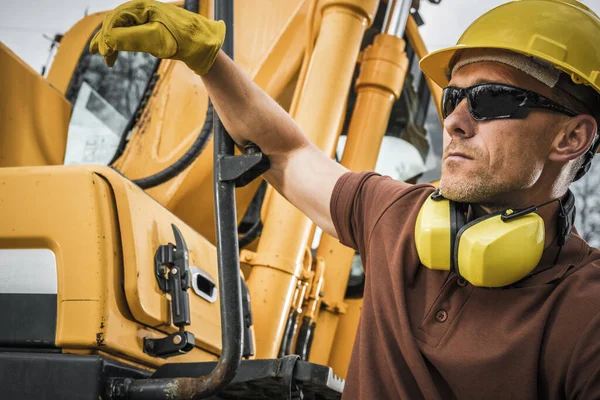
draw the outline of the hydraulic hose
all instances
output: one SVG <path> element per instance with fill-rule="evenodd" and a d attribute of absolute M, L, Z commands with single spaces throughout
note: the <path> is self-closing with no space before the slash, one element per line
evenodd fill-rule
<path fill-rule="evenodd" d="M 263 226 L 262 222 L 259 218 L 248 230 L 245 235 L 239 238 L 238 245 L 240 249 L 248 245 L 257 238 L 259 237 L 261 232 L 262 232 Z"/>
<path fill-rule="evenodd" d="M 298 327 L 297 321 L 300 314 L 296 309 L 290 311 L 283 335 L 279 353 L 278 356 L 280 358 L 292 354 L 292 343 L 297 331 Z"/>
<path fill-rule="evenodd" d="M 303 317 L 302 323 L 299 331 L 296 346 L 294 353 L 301 357 L 299 358 L 305 361 L 309 359 L 310 352 L 314 335 L 314 332 L 316 328 L 316 323 L 308 317 Z"/>
<path fill-rule="evenodd" d="M 254 199 L 248 208 L 240 226 L 242 226 L 246 217 L 254 217 L 255 221 L 249 228 L 245 230 L 244 234 L 239 238 L 238 243 L 239 248 L 241 249 L 248 245 L 261 235 L 263 227 L 260 211 L 263 203 L 267 188 L 267 184 L 264 180 L 260 185 L 255 195 Z"/>
<path fill-rule="evenodd" d="M 202 152 L 210 138 L 212 133 L 213 121 L 213 109 L 212 102 L 209 101 L 207 112 L 204 125 L 199 135 L 186 153 L 179 158 L 176 162 L 159 172 L 148 177 L 133 180 L 133 182 L 143 189 L 151 188 L 159 185 L 173 178 L 186 169 Z"/>

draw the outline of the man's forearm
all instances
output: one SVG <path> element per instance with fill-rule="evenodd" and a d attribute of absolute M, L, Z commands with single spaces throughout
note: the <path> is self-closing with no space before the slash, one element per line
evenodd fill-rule
<path fill-rule="evenodd" d="M 271 167 L 264 175 L 265 179 L 280 193 L 321 227 L 325 231 L 332 235 L 336 235 L 329 211 L 329 204 L 334 185 L 346 169 L 323 153 L 311 143 L 288 113 L 247 77 L 224 53 L 220 52 L 209 73 L 203 76 L 203 80 L 215 107 L 224 125 L 234 140 L 240 145 L 250 141 L 256 144 L 270 159 Z"/>
<path fill-rule="evenodd" d="M 221 51 L 211 69 L 207 74 L 202 77 L 211 99 L 225 127 L 237 144 L 242 145 L 249 141 L 254 143 L 266 154 L 270 156 L 280 156 L 309 144 L 308 140 L 303 134 L 298 126 L 288 113 L 284 110 L 248 77 Z"/>

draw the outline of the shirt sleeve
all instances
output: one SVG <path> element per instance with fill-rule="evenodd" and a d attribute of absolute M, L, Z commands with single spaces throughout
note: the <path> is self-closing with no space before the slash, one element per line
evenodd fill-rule
<path fill-rule="evenodd" d="M 339 239 L 341 243 L 363 254 L 368 245 L 369 237 L 377 222 L 389 206 L 411 188 L 415 186 L 404 182 L 394 180 L 389 177 L 372 172 L 347 172 L 337 181 L 332 194 L 330 205 L 331 216 Z"/>
<path fill-rule="evenodd" d="M 597 314 L 590 322 L 582 332 L 572 332 L 579 336 L 577 343 L 574 349 L 568 369 L 565 385 L 566 393 L 566 397 L 570 399 L 600 399 L 600 314 Z"/>

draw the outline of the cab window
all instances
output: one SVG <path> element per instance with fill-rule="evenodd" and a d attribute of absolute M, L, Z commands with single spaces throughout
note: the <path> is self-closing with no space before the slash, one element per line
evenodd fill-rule
<path fill-rule="evenodd" d="M 159 60 L 149 54 L 141 53 L 120 52 L 115 65 L 109 69 L 100 54 L 92 55 L 86 46 L 76 68 L 66 95 L 72 106 L 72 113 L 70 122 L 64 164 L 99 164 L 108 165 L 114 157 L 118 149 L 124 143 L 145 96 L 152 88 L 151 84 Z"/>

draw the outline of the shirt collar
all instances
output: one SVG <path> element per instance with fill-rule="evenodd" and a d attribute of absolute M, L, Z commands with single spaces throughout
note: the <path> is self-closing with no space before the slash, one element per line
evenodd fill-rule
<path fill-rule="evenodd" d="M 567 274 L 570 269 L 580 264 L 585 253 L 586 243 L 577 233 L 574 228 L 573 231 L 562 248 L 558 245 L 558 239 L 556 238 L 545 248 L 540 261 L 536 267 L 529 276 L 509 287 L 528 287 L 547 284 L 562 278 Z"/>

